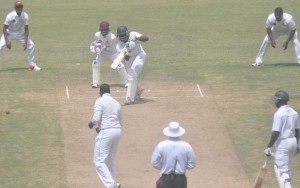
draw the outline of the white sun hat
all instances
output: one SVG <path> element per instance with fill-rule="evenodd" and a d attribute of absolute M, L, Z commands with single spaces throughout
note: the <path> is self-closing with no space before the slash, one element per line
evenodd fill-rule
<path fill-rule="evenodd" d="M 170 122 L 168 127 L 165 127 L 163 130 L 163 134 L 169 137 L 178 137 L 182 136 L 185 132 L 185 129 L 180 126 L 178 122 Z"/>

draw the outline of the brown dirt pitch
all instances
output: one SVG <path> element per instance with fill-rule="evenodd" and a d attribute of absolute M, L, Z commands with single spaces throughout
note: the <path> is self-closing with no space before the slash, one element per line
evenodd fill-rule
<path fill-rule="evenodd" d="M 162 129 L 167 126 L 170 121 L 178 121 L 186 130 L 186 134 L 181 138 L 189 142 L 193 147 L 197 157 L 197 168 L 187 171 L 188 188 L 199 188 L 203 187 L 210 188 L 246 188 L 251 186 L 236 155 L 235 151 L 214 101 L 214 97 L 210 93 L 208 86 L 195 83 L 163 82 L 147 82 L 142 84 L 145 89 L 142 97 L 137 104 L 126 106 L 122 105 L 123 109 L 123 121 L 122 136 L 116 160 L 117 181 L 121 183 L 123 188 L 151 188 L 155 187 L 155 182 L 159 175 L 159 171 L 153 168 L 150 163 L 151 156 L 154 149 L 158 142 L 167 138 L 162 134 Z M 93 155 L 94 140 L 96 135 L 95 131 L 88 129 L 87 124 L 92 116 L 94 102 L 99 97 L 99 93 L 98 89 L 93 89 L 85 85 L 69 85 L 68 89 L 61 87 L 60 99 L 62 118 L 62 126 L 64 137 L 65 167 L 68 187 L 104 187 L 96 174 L 92 161 Z M 111 94 L 123 105 L 126 89 L 118 85 L 111 85 Z"/>

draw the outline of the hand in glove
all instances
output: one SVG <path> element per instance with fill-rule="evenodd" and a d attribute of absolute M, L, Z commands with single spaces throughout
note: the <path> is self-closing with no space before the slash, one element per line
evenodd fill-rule
<path fill-rule="evenodd" d="M 267 157 L 269 157 L 273 156 L 273 153 L 271 148 L 269 147 L 265 149 L 264 152 Z"/>

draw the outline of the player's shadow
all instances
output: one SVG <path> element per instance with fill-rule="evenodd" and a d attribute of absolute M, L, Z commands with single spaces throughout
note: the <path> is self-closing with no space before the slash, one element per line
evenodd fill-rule
<path fill-rule="evenodd" d="M 112 87 L 118 87 L 125 88 L 125 85 L 123 84 L 109 84 L 111 88 Z"/>
<path fill-rule="evenodd" d="M 282 66 L 285 67 L 283 66 L 288 67 L 300 67 L 300 65 L 296 62 L 294 63 L 282 63 L 268 64 L 265 66 L 270 66 L 277 67 Z"/>
<path fill-rule="evenodd" d="M 5 72 L 12 71 L 10 72 L 19 71 L 23 71 L 28 69 L 26 68 L 10 68 L 6 69 L 0 70 L 0 72 Z"/>

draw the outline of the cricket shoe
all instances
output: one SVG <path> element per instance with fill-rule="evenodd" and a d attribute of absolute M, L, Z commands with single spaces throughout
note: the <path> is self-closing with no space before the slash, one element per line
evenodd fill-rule
<path fill-rule="evenodd" d="M 124 104 L 126 105 L 130 105 L 134 104 L 134 101 L 128 100 L 126 100 Z"/>
<path fill-rule="evenodd" d="M 30 66 L 26 69 L 29 71 L 33 71 L 32 70 L 36 71 L 40 71 L 43 69 L 39 67 L 36 65 L 34 66 Z"/>
<path fill-rule="evenodd" d="M 92 84 L 92 88 L 98 88 L 100 86 L 97 84 Z"/>
<path fill-rule="evenodd" d="M 114 188 L 121 188 L 121 184 L 120 183 L 116 183 L 113 187 Z"/>
<path fill-rule="evenodd" d="M 255 63 L 250 66 L 255 67 L 264 66 L 263 63 L 261 63 L 259 64 Z"/>

